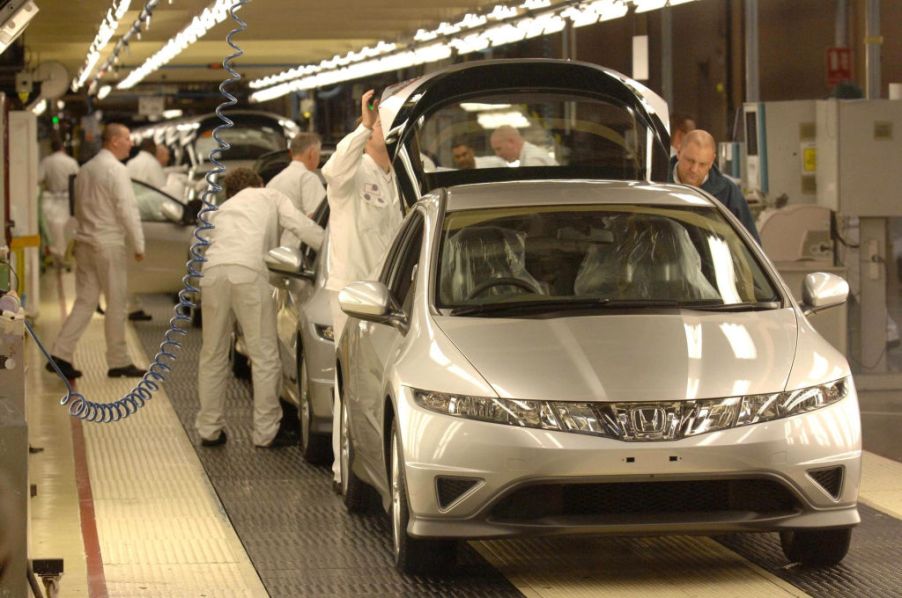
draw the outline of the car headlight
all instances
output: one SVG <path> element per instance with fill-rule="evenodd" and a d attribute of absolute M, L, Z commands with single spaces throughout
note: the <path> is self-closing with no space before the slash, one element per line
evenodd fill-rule
<path fill-rule="evenodd" d="M 657 402 L 635 402 L 601 403 L 523 400 L 459 395 L 414 389 L 414 400 L 422 408 L 447 415 L 488 422 L 557 431 L 594 435 L 626 441 L 674 440 L 700 434 L 779 419 L 811 411 L 837 402 L 848 396 L 851 382 L 845 378 L 828 383 L 793 391 L 716 399 Z"/>

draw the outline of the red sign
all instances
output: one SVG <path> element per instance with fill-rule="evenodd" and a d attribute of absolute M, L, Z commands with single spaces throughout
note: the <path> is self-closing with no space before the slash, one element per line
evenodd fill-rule
<path fill-rule="evenodd" d="M 850 48 L 840 47 L 827 48 L 827 82 L 829 86 L 833 86 L 843 81 L 848 81 L 852 79 L 852 57 Z"/>

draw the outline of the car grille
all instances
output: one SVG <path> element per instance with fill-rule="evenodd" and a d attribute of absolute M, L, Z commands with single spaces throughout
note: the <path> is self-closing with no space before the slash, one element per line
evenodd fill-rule
<path fill-rule="evenodd" d="M 769 515 L 792 512 L 799 506 L 793 495 L 778 482 L 760 479 L 723 480 L 564 484 L 541 484 L 520 488 L 499 502 L 491 511 L 491 518 L 498 521 L 529 521 L 548 517 L 624 515 L 654 515 L 698 513 L 754 512 Z"/>
<path fill-rule="evenodd" d="M 809 470 L 807 474 L 831 496 L 836 499 L 840 496 L 842 488 L 843 478 L 843 466 L 834 467 L 814 470 Z"/>

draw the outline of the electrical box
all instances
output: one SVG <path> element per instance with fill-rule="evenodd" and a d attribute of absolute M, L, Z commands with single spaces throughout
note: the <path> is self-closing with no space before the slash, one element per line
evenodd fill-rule
<path fill-rule="evenodd" d="M 818 132 L 816 124 L 816 100 L 801 100 L 796 101 L 773 102 L 744 104 L 743 111 L 746 145 L 746 164 L 744 186 L 754 192 L 760 193 L 770 200 L 770 204 L 778 204 L 778 199 L 785 195 L 785 203 L 789 205 L 816 202 L 817 190 L 817 166 L 816 139 Z"/>
<path fill-rule="evenodd" d="M 872 217 L 902 217 L 902 100 L 824 100 L 817 102 L 817 171 L 818 203 L 847 216 Z"/>

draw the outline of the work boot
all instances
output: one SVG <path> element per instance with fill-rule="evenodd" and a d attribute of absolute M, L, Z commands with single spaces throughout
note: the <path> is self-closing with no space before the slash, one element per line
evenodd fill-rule
<path fill-rule="evenodd" d="M 65 378 L 70 379 L 76 379 L 82 377 L 82 372 L 74 368 L 74 367 L 71 363 L 56 356 L 51 356 L 51 358 Z M 49 361 L 45 366 L 46 370 L 52 373 L 56 373 L 56 371 L 51 363 Z"/>
<path fill-rule="evenodd" d="M 209 439 L 201 438 L 201 445 L 205 447 L 210 447 L 221 446 L 227 442 L 227 438 L 226 434 L 224 430 L 220 430 L 219 435 L 213 439 Z"/>
<path fill-rule="evenodd" d="M 152 320 L 152 315 L 148 314 L 143 309 L 132 312 L 128 314 L 128 319 L 131 321 L 148 321 Z"/>
<path fill-rule="evenodd" d="M 266 445 L 256 445 L 257 448 L 272 449 L 281 448 L 298 445 L 299 437 L 293 433 L 284 428 L 280 428 L 276 435 L 270 443 Z"/>
<path fill-rule="evenodd" d="M 108 377 L 112 378 L 121 377 L 142 377 L 146 374 L 146 370 L 136 367 L 133 363 L 126 366 L 115 368 L 110 368 L 108 371 Z"/>

